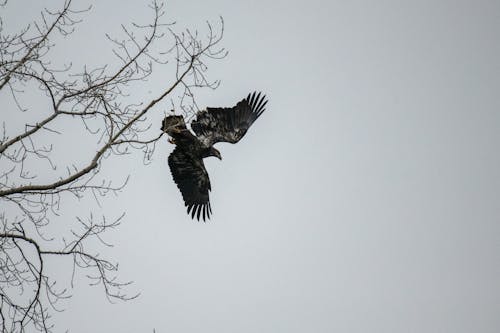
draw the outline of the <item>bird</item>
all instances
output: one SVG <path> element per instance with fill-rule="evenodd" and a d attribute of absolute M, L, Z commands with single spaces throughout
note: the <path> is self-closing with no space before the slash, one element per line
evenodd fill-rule
<path fill-rule="evenodd" d="M 196 117 L 190 124 L 192 132 L 187 128 L 185 118 L 180 115 L 170 115 L 163 118 L 161 130 L 169 135 L 169 142 L 176 146 L 168 158 L 168 163 L 173 179 L 182 195 L 188 216 L 190 214 L 192 219 L 196 218 L 199 222 L 201 217 L 205 223 L 210 218 L 212 211 L 209 195 L 211 188 L 209 176 L 202 159 L 209 157 L 216 157 L 222 161 L 221 153 L 213 145 L 220 142 L 228 142 L 234 144 L 240 141 L 254 122 L 260 117 L 265 110 L 268 101 L 265 95 L 260 92 L 253 92 L 232 107 L 209 107 L 196 113 Z"/>

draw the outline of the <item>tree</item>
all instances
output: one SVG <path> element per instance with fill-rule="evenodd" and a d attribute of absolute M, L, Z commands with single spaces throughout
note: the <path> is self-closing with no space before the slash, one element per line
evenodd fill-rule
<path fill-rule="evenodd" d="M 73 265 L 67 265 L 73 277 L 84 271 L 93 284 L 101 286 L 109 299 L 129 300 L 135 298 L 124 289 L 130 282 L 121 282 L 117 275 L 117 264 L 100 256 L 96 242 L 107 246 L 101 235 L 118 226 L 124 219 L 124 214 L 114 218 L 96 217 L 92 210 L 102 198 L 121 191 L 128 181 L 122 179 L 118 185 L 103 175 L 102 166 L 110 159 L 124 156 L 136 151 L 142 152 L 144 164 L 148 164 L 155 149 L 155 144 L 162 136 L 158 123 L 151 120 L 168 105 L 190 116 L 197 110 L 195 94 L 198 89 L 216 89 L 218 81 L 210 82 L 207 77 L 207 60 L 225 58 L 226 52 L 219 46 L 223 33 L 223 19 L 216 29 L 208 22 L 205 37 L 189 30 L 177 32 L 175 23 L 164 23 L 164 5 L 155 1 L 150 5 L 153 16 L 150 23 L 122 26 L 122 36 L 118 38 L 106 35 L 115 56 L 111 63 L 103 66 L 76 68 L 70 64 L 54 62 L 51 57 L 61 39 L 70 37 L 82 22 L 82 17 L 91 9 L 78 10 L 67 0 L 59 11 L 44 10 L 38 19 L 17 32 L 8 31 L 0 20 L 0 97 L 2 109 L 2 135 L 0 139 L 0 304 L 1 332 L 52 331 L 54 326 L 50 318 L 62 300 L 70 297 L 71 286 L 61 286 L 60 279 L 46 268 L 49 261 L 62 256 Z M 52 227 L 54 219 L 62 212 L 61 208 L 74 200 L 84 200 L 90 196 L 93 202 L 87 215 L 66 222 L 67 230 Z M 172 75 L 155 96 L 145 101 L 133 94 L 135 86 L 146 85 L 157 68 L 163 68 Z M 60 155 L 58 143 L 75 133 L 80 133 L 77 147 L 81 161 Z M 18 126 L 14 120 L 24 118 L 22 126 Z M 9 7 L 6 0 L 0 8 Z M 159 46 L 169 46 L 162 51 Z"/>

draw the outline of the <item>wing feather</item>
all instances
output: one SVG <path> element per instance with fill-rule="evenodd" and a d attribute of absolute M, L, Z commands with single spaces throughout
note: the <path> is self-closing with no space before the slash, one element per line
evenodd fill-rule
<path fill-rule="evenodd" d="M 192 122 L 191 127 L 201 141 L 210 146 L 218 142 L 224 142 L 237 143 L 245 135 L 249 128 L 260 116 L 264 111 L 267 103 L 266 96 L 261 93 L 253 92 L 244 99 L 238 102 L 236 106 L 229 108 L 207 108 L 207 110 L 199 112 L 196 119 Z"/>
<path fill-rule="evenodd" d="M 190 212 L 192 218 L 196 217 L 199 221 L 202 212 L 203 221 L 210 218 L 211 208 L 210 210 L 209 193 L 211 189 L 210 180 L 202 159 L 193 155 L 181 146 L 177 146 L 168 158 L 168 162 L 173 178 L 181 193 L 189 216 Z"/>

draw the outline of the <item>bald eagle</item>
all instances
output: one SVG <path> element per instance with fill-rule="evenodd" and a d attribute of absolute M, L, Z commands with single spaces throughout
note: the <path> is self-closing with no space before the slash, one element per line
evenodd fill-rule
<path fill-rule="evenodd" d="M 250 94 L 233 107 L 228 108 L 216 107 L 210 107 L 196 114 L 196 119 L 192 121 L 191 128 L 194 134 L 187 128 L 183 116 L 169 115 L 163 120 L 161 129 L 171 137 L 170 142 L 176 144 L 175 148 L 168 158 L 168 162 L 173 178 L 181 193 L 187 209 L 187 213 L 198 220 L 202 217 L 203 221 L 210 218 L 212 211 L 209 198 L 211 187 L 208 173 L 204 165 L 203 159 L 212 156 L 222 159 L 219 151 L 213 145 L 219 142 L 237 143 L 246 133 L 249 128 L 264 111 L 267 103 L 266 96 L 255 92 Z"/>

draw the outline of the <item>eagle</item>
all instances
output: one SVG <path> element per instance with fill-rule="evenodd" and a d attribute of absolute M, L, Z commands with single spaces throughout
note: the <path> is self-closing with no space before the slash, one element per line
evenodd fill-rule
<path fill-rule="evenodd" d="M 205 221 L 210 218 L 212 211 L 209 196 L 211 189 L 210 179 L 202 159 L 212 156 L 222 160 L 221 154 L 213 145 L 219 142 L 228 142 L 234 144 L 240 141 L 250 127 L 264 112 L 267 101 L 266 96 L 261 93 L 253 92 L 244 99 L 240 101 L 233 107 L 208 107 L 204 110 L 197 112 L 196 117 L 191 123 L 191 128 L 194 134 L 186 127 L 186 123 L 183 116 L 177 115 L 171 115 L 163 118 L 161 130 L 170 136 L 169 142 L 175 144 L 175 148 L 168 158 L 168 162 L 172 176 L 182 195 L 188 214 L 199 221 L 200 217 Z"/>

